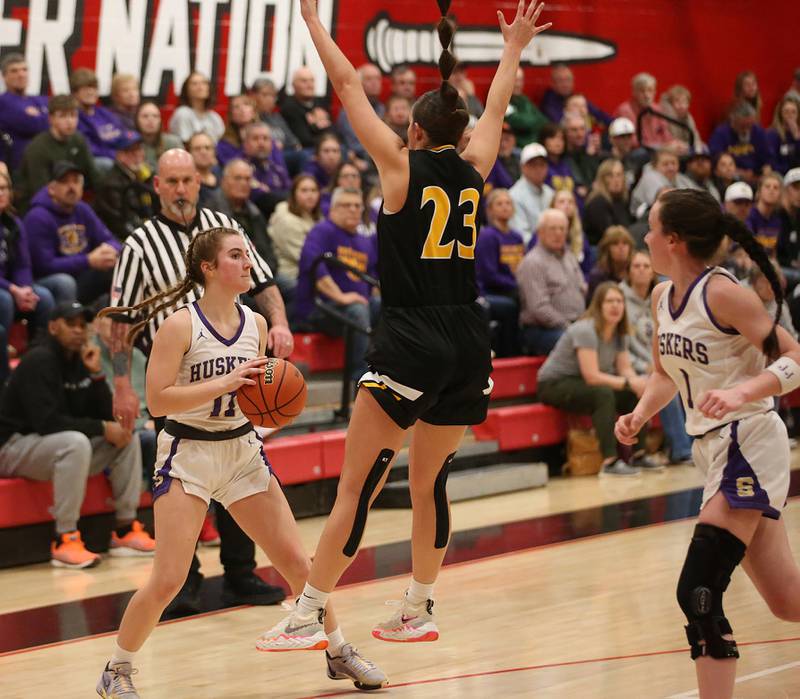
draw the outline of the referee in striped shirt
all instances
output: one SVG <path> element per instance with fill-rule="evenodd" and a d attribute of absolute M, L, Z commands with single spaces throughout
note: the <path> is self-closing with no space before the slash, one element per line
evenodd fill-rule
<path fill-rule="evenodd" d="M 239 225 L 223 214 L 198 207 L 200 179 L 191 155 L 180 148 L 165 151 L 159 160 L 154 184 L 161 203 L 161 213 L 147 221 L 127 237 L 114 272 L 110 306 L 131 306 L 152 295 L 162 292 L 183 278 L 185 271 L 185 252 L 192 237 L 200 230 L 221 225 L 241 229 Z M 255 575 L 255 546 L 223 507 L 216 507 L 217 523 L 221 539 L 220 557 L 225 570 L 222 601 L 227 604 L 276 604 L 284 599 L 283 589 L 268 585 Z M 292 352 L 293 344 L 283 302 L 269 267 L 258 254 L 244 232 L 252 262 L 252 286 L 250 294 L 269 325 L 268 348 L 274 356 L 284 358 Z M 114 373 L 113 411 L 116 418 L 125 428 L 132 429 L 138 413 L 139 398 L 130 384 L 130 346 L 126 340 L 130 319 L 112 316 L 112 339 L 110 347 Z M 166 612 L 175 616 L 199 611 L 198 593 L 203 577 L 199 570 L 199 559 L 195 556 L 186 582 Z M 166 317 L 162 312 L 150 322 L 136 340 L 137 345 L 148 355 L 156 331 Z M 194 289 L 182 299 L 186 305 L 200 297 Z M 157 430 L 163 427 L 163 418 L 156 418 Z"/>

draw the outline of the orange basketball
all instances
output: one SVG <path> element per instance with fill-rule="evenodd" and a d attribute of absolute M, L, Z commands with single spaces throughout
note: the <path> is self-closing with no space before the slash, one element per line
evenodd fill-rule
<path fill-rule="evenodd" d="M 301 413 L 305 405 L 307 396 L 307 387 L 301 372 L 290 362 L 277 358 L 271 358 L 263 367 L 263 373 L 249 377 L 257 381 L 256 385 L 243 384 L 237 391 L 238 404 L 242 412 L 256 426 L 275 428 L 288 425 Z"/>

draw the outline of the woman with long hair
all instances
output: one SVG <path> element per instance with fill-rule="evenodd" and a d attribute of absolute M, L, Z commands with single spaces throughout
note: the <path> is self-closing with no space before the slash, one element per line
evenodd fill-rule
<path fill-rule="evenodd" d="M 605 231 L 598 247 L 598 254 L 597 261 L 590 273 L 588 281 L 587 299 L 591 299 L 598 285 L 606 281 L 613 281 L 619 284 L 627 278 L 632 255 L 635 248 L 634 240 L 629 231 L 624 226 L 611 226 Z"/>
<path fill-rule="evenodd" d="M 342 161 L 336 168 L 327 187 L 325 187 L 321 193 L 320 200 L 320 206 L 323 217 L 327 217 L 330 211 L 332 193 L 336 188 L 341 187 L 363 191 L 361 173 L 356 165 L 348 161 Z"/>
<path fill-rule="evenodd" d="M 316 143 L 314 156 L 305 164 L 304 172 L 314 177 L 321 189 L 327 188 L 338 167 L 343 161 L 341 143 L 338 137 L 331 133 L 325 133 L 319 137 Z"/>
<path fill-rule="evenodd" d="M 589 414 L 599 443 L 602 457 L 601 474 L 613 476 L 638 476 L 642 468 L 656 470 L 657 464 L 645 454 L 644 433 L 637 441 L 632 464 L 628 464 L 618 454 L 614 433 L 614 422 L 617 414 L 635 404 L 644 389 L 645 378 L 633 369 L 628 348 L 630 330 L 623 292 L 615 282 L 605 282 L 598 286 L 584 315 L 569 326 L 560 338 L 539 371 L 537 381 L 537 394 L 541 402 L 572 413 Z"/>
<path fill-rule="evenodd" d="M 771 126 L 767 131 L 767 139 L 772 155 L 774 169 L 784 175 L 791 169 L 800 166 L 800 101 L 790 96 L 784 96 L 776 105 Z"/>
<path fill-rule="evenodd" d="M 188 76 L 181 87 L 179 98 L 179 104 L 172 116 L 169 123 L 169 131 L 179 137 L 182 142 L 186 143 L 193 134 L 201 131 L 207 133 L 217 142 L 221 139 L 225 131 L 225 125 L 221 116 L 212 109 L 213 100 L 210 80 L 203 74 L 195 71 Z"/>
<path fill-rule="evenodd" d="M 145 152 L 145 161 L 153 173 L 157 173 L 158 160 L 165 151 L 175 148 L 182 148 L 183 144 L 178 137 L 173 134 L 163 132 L 161 112 L 159 106 L 153 100 L 145 100 L 140 103 L 135 116 L 135 128 L 141 133 Z"/>
<path fill-rule="evenodd" d="M 421 96 L 413 106 L 408 132 L 408 146 L 375 114 L 353 66 L 339 49 L 318 17 L 316 0 L 301 0 L 301 11 L 327 73 L 357 135 L 378 169 L 384 198 L 378 222 L 379 274 L 383 306 L 367 357 L 371 369 L 362 376 L 346 440 L 344 462 L 335 503 L 317 548 L 309 579 L 294 611 L 256 641 L 261 650 L 308 649 L 324 641 L 322 623 L 328 598 L 358 551 L 370 506 L 388 476 L 389 469 L 412 425 L 409 472 L 412 505 L 412 579 L 395 615 L 373 628 L 373 637 L 394 642 L 434 641 L 440 636 L 433 615 L 433 589 L 449 542 L 450 526 L 446 482 L 449 466 L 468 426 L 484 421 L 487 412 L 491 369 L 489 328 L 477 298 L 475 275 L 475 245 L 479 230 L 478 215 L 484 183 L 497 157 L 501 130 L 523 49 L 550 24 L 535 26 L 543 5 L 520 0 L 514 20 L 508 25 L 501 11 L 497 13 L 504 44 L 503 53 L 488 94 L 486 107 L 462 153 L 455 150 L 470 119 L 466 106 L 448 79 L 456 62 L 449 50 L 455 25 L 443 15 L 436 29 L 443 49 L 439 60 L 442 84 Z M 450 2 L 439 0 L 439 8 L 446 15 Z"/>
<path fill-rule="evenodd" d="M 315 179 L 310 175 L 299 175 L 293 180 L 287 201 L 278 203 L 269 221 L 267 231 L 272 241 L 273 247 L 278 263 L 278 272 L 276 280 L 287 307 L 287 315 L 291 320 L 290 306 L 293 299 L 298 279 L 298 266 L 304 242 L 311 228 L 322 220 L 320 201 L 320 191 Z"/>
<path fill-rule="evenodd" d="M 784 299 L 776 270 L 743 221 L 723 211 L 709 193 L 695 190 L 675 190 L 661 195 L 649 214 L 650 230 L 646 237 L 655 270 L 669 279 L 657 285 L 651 297 L 657 342 L 653 346 L 653 370 L 635 410 L 618 418 L 615 435 L 624 444 L 634 443 L 642 426 L 679 392 L 686 411 L 686 431 L 695 437 L 692 455 L 705 480 L 700 513 L 678 582 L 676 599 L 687 620 L 686 633 L 695 667 L 701 699 L 730 699 L 733 694 L 739 652 L 722 602 L 732 574 L 740 563 L 773 614 L 785 620 L 800 621 L 800 571 L 793 558 L 781 512 L 788 496 L 790 455 L 786 427 L 773 408 L 773 397 L 800 388 L 800 345 L 777 325 Z M 769 280 L 776 298 L 776 315 L 770 318 L 758 297 L 721 268 L 708 266 L 727 236 L 742 247 Z"/>
<path fill-rule="evenodd" d="M 629 196 L 626 184 L 624 166 L 621 160 L 610 158 L 600 164 L 590 193 L 585 204 L 583 218 L 584 230 L 591 246 L 597 246 L 606 230 L 614 225 L 627 227 L 633 223 L 633 218 L 629 210 Z"/>
<path fill-rule="evenodd" d="M 577 201 L 573 192 L 569 190 L 560 190 L 555 193 L 550 206 L 564 212 L 568 220 L 568 230 L 567 245 L 578 260 L 585 277 L 588 278 L 592 265 L 592 254 L 588 239 L 584 234 L 581 218 L 579 214 Z"/>
<path fill-rule="evenodd" d="M 220 167 L 224 167 L 229 161 L 235 158 L 243 158 L 242 144 L 245 127 L 259 120 L 255 99 L 251 95 L 243 94 L 229 98 L 228 118 L 224 134 L 216 146 L 216 154 Z"/>
<path fill-rule="evenodd" d="M 208 134 L 204 132 L 197 132 L 191 136 L 186 143 L 186 149 L 192 157 L 200 179 L 200 200 L 201 204 L 208 202 L 215 192 L 219 190 L 222 174 L 216 156 L 215 140 Z"/>
<path fill-rule="evenodd" d="M 138 318 L 127 335 L 130 342 L 155 314 L 173 309 L 195 285 L 204 288 L 200 299 L 171 313 L 156 333 L 147 369 L 146 386 L 148 409 L 153 416 L 167 415 L 164 431 L 159 434 L 156 467 L 153 483 L 154 513 L 158 544 L 149 580 L 132 597 L 123 616 L 114 649 L 96 687 L 101 697 L 138 698 L 131 679 L 133 659 L 153 630 L 162 613 L 184 582 L 211 498 L 225 506 L 239 525 L 264 551 L 295 594 L 300 593 L 310 565 L 289 505 L 263 451 L 262 442 L 237 404 L 236 390 L 243 385 L 254 385 L 266 366 L 267 325 L 264 318 L 238 302 L 239 295 L 249 291 L 251 262 L 241 232 L 227 228 L 213 228 L 198 232 L 186 251 L 186 276 L 180 283 L 129 308 L 117 307 L 102 310 L 100 315 L 128 313 Z M 346 642 L 329 608 L 323 635 L 327 646 L 339 646 L 327 659 L 329 677 L 336 679 L 348 677 L 365 688 L 377 689 L 387 681 L 384 674 Z"/>

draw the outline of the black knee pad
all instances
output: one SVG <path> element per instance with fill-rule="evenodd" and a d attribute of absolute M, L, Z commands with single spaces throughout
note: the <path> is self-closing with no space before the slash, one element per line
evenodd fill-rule
<path fill-rule="evenodd" d="M 678 584 L 677 597 L 679 604 L 689 623 L 685 628 L 693 660 L 703 655 L 718 659 L 739 658 L 736 641 L 723 639 L 723 635 L 733 633 L 723 610 L 723 594 L 730 582 L 730 576 L 745 555 L 746 547 L 744 543 L 728 531 L 713 525 L 698 524 L 695 528 Z"/>
<path fill-rule="evenodd" d="M 434 545 L 436 549 L 445 548 L 448 544 L 450 532 L 450 521 L 448 503 L 446 489 L 446 485 L 450 466 L 455 456 L 455 451 L 446 458 L 442 467 L 434 483 L 434 497 L 436 521 L 435 532 L 435 540 Z"/>
<path fill-rule="evenodd" d="M 350 535 L 343 549 L 343 554 L 348 557 L 352 557 L 357 551 L 362 537 L 366 522 L 371 498 L 377 486 L 396 453 L 390 449 L 382 449 L 368 474 L 361 491 L 353 525 Z"/>

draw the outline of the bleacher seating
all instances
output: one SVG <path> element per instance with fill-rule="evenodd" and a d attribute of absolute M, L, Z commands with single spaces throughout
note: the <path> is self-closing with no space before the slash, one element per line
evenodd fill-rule
<path fill-rule="evenodd" d="M 344 341 L 340 338 L 335 338 L 319 333 L 294 333 L 294 351 L 289 358 L 292 363 L 306 365 L 311 372 L 338 371 L 342 369 L 344 364 Z"/>

